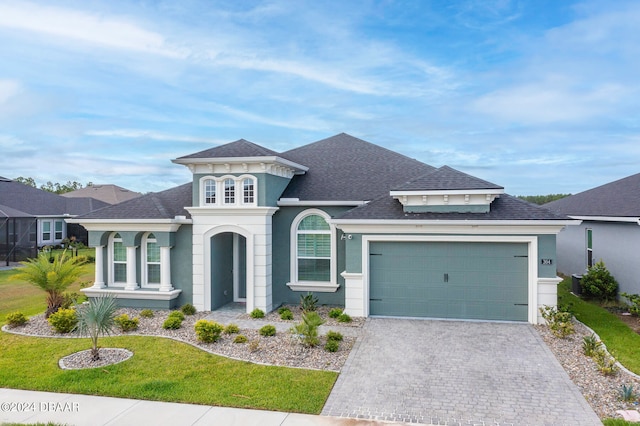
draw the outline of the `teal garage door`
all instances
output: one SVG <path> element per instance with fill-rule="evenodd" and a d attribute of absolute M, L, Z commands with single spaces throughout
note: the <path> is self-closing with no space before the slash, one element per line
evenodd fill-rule
<path fill-rule="evenodd" d="M 528 244 L 517 243 L 442 242 L 370 242 L 370 315 L 466 319 L 528 321 Z"/>

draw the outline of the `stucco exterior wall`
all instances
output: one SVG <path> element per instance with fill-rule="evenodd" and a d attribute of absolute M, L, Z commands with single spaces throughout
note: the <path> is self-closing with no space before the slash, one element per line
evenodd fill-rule
<path fill-rule="evenodd" d="M 557 235 L 558 271 L 564 275 L 579 274 L 585 273 L 587 264 L 586 251 L 586 229 L 593 229 L 592 241 L 594 262 L 603 260 L 606 266 L 619 283 L 619 292 L 625 292 L 635 294 L 640 294 L 640 226 L 634 223 L 583 221 L 581 225 L 567 227 Z"/>

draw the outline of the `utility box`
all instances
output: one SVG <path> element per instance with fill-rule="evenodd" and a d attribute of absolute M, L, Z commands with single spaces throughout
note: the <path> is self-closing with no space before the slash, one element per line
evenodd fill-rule
<path fill-rule="evenodd" d="M 582 291 L 581 287 L 581 283 L 582 275 L 574 274 L 572 276 L 572 292 L 576 295 L 580 296 Z"/>

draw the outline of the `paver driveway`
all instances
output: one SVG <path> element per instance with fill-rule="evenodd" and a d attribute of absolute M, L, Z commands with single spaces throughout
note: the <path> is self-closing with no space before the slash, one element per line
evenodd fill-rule
<path fill-rule="evenodd" d="M 529 324 L 370 318 L 364 327 L 363 335 L 352 352 L 323 410 L 324 415 L 390 420 L 428 424 L 501 425 L 573 425 L 586 426 L 602 424 L 533 327 Z"/>

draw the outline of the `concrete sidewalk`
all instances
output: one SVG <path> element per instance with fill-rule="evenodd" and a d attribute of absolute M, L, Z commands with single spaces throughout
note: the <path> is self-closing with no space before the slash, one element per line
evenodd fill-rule
<path fill-rule="evenodd" d="M 393 423 L 269 411 L 150 401 L 83 395 L 19 390 L 0 388 L 0 423 L 41 423 L 51 422 L 73 426 L 137 426 L 141 425 L 168 426 L 202 426 L 206 425 L 221 426 L 353 426 L 400 425 L 405 423 Z"/>

